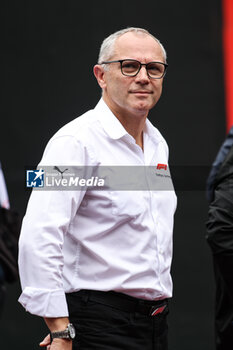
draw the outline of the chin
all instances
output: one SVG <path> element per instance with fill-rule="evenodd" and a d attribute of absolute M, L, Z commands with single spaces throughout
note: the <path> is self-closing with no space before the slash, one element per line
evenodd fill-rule
<path fill-rule="evenodd" d="M 151 104 L 140 102 L 138 104 L 137 102 L 134 106 L 134 109 L 139 111 L 142 112 L 146 112 L 147 110 L 147 112 L 152 108 Z"/>

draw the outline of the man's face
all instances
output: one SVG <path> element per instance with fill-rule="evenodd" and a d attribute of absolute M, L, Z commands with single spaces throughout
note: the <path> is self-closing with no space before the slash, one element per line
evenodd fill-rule
<path fill-rule="evenodd" d="M 124 76 L 121 72 L 120 63 L 110 63 L 106 72 L 104 70 L 103 79 L 103 98 L 113 112 L 117 115 L 125 116 L 125 113 L 135 115 L 147 115 L 149 111 L 157 102 L 161 96 L 163 79 L 151 79 L 147 74 L 145 67 L 144 65 L 135 77 Z M 115 46 L 115 51 L 114 56 L 109 60 L 130 59 L 134 59 L 144 63 L 152 62 L 153 61 L 164 62 L 163 52 L 160 46 L 150 35 L 138 34 L 132 32 L 128 32 L 117 39 Z"/>

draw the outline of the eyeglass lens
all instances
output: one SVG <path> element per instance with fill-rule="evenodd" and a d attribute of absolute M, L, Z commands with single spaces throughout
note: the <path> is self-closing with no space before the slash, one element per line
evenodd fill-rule
<path fill-rule="evenodd" d="M 152 62 L 148 64 L 147 64 L 146 68 L 147 68 L 148 75 L 152 78 L 159 78 L 163 76 L 165 70 L 165 66 L 162 63 Z M 140 62 L 136 61 L 135 61 L 126 60 L 122 62 L 122 73 L 129 76 L 132 76 L 137 74 L 140 68 Z"/>

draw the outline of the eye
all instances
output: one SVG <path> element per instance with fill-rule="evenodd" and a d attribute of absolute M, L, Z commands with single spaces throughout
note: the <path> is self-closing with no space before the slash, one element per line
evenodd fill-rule
<path fill-rule="evenodd" d="M 125 72 L 130 73 L 137 71 L 139 66 L 139 63 L 135 61 L 125 61 L 123 62 L 122 63 L 122 68 Z"/>
<path fill-rule="evenodd" d="M 148 64 L 147 69 L 151 72 L 155 72 L 153 73 L 158 72 L 162 72 L 164 70 L 164 66 L 162 64 L 158 63 L 152 63 Z"/>

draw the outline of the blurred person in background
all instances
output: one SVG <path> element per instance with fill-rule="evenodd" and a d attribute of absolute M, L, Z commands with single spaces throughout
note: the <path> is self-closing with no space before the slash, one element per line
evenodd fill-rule
<path fill-rule="evenodd" d="M 1 163 L 0 161 L 0 207 L 2 208 L 9 209 L 10 206 L 8 196 L 7 190 L 3 173 Z M 4 301 L 5 297 L 5 276 L 2 259 L 0 259 L 0 315 L 1 315 L 3 308 Z M 1 217 L 0 226 L 3 220 Z M 1 233 L 0 239 L 2 240 L 2 235 Z M 1 242 L 0 245 L 1 247 Z"/>
<path fill-rule="evenodd" d="M 6 292 L 6 283 L 12 283 L 18 280 L 18 240 L 20 229 L 21 223 L 20 218 L 18 213 L 11 209 L 8 197 L 7 189 L 1 165 L 0 162 L 0 316 L 3 309 Z"/>
<path fill-rule="evenodd" d="M 221 147 L 212 166 L 207 182 L 207 196 L 209 203 L 208 219 L 206 224 L 207 230 L 207 239 L 213 255 L 213 261 L 216 287 L 215 296 L 215 341 L 217 350 L 228 350 L 233 349 L 233 126 L 229 132 L 225 141 Z"/>

